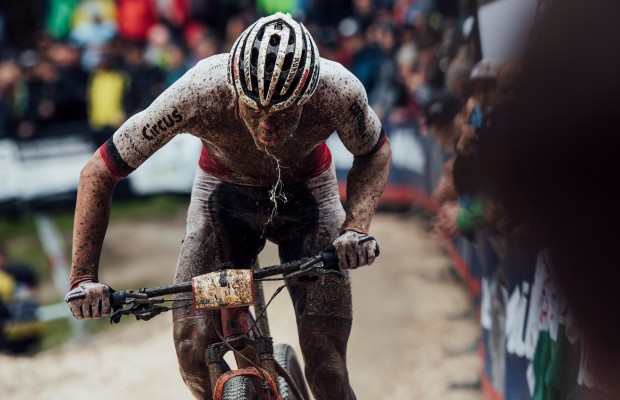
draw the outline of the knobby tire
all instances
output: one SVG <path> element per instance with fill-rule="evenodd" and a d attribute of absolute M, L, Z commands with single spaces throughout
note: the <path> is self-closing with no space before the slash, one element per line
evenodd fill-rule
<path fill-rule="evenodd" d="M 292 347 L 286 344 L 281 343 L 274 346 L 274 360 L 287 371 L 290 375 L 298 389 L 304 398 L 300 399 L 296 396 L 294 391 L 290 388 L 288 382 L 281 376 L 278 377 L 278 389 L 283 400 L 303 400 L 310 399 L 304 375 L 299 363 L 296 355 Z"/>
<path fill-rule="evenodd" d="M 222 398 L 224 400 L 255 400 L 259 399 L 251 379 L 244 376 L 235 376 L 230 379 L 225 383 Z"/>

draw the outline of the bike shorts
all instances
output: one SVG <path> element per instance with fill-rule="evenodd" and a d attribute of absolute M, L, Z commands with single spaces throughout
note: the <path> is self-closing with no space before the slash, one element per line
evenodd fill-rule
<path fill-rule="evenodd" d="M 281 263 L 317 254 L 331 244 L 337 236 L 345 217 L 344 209 L 340 200 L 334 165 L 322 173 L 304 182 L 284 183 L 280 186 L 257 186 L 243 185 L 226 182 L 199 169 L 196 174 L 188 211 L 187 224 L 174 282 L 185 282 L 195 276 L 214 271 L 227 264 L 235 268 L 249 268 L 255 263 L 267 240 L 277 244 Z M 350 319 L 352 314 L 349 273 L 345 273 L 344 280 L 331 276 L 321 277 L 318 282 L 290 286 L 289 289 L 298 319 L 305 315 L 340 317 Z M 175 311 L 175 319 L 198 315 L 206 311 L 194 311 L 190 307 Z"/>

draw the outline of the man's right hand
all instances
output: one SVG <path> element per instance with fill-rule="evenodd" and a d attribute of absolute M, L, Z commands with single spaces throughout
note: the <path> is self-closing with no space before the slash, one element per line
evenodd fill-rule
<path fill-rule="evenodd" d="M 89 281 L 82 282 L 76 287 L 67 293 L 64 300 L 68 303 L 72 313 L 77 320 L 86 319 L 98 319 L 102 317 L 106 317 L 111 313 L 110 296 L 110 287 L 104 284 Z"/>

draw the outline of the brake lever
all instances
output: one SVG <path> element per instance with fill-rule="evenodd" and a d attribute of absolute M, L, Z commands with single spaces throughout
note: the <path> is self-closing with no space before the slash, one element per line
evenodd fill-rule
<path fill-rule="evenodd" d="M 344 273 L 339 270 L 330 269 L 326 269 L 322 267 L 317 267 L 319 268 L 315 268 L 315 272 L 322 275 L 332 275 L 340 279 L 344 279 Z"/>
<path fill-rule="evenodd" d="M 119 323 L 123 315 L 128 315 L 132 314 L 133 308 L 133 306 L 129 308 L 117 308 L 112 312 L 108 318 L 111 324 L 114 323 Z"/>
<path fill-rule="evenodd" d="M 134 313 L 135 316 L 137 320 L 142 320 L 147 321 L 163 312 L 167 311 L 171 308 L 155 305 L 151 305 L 147 307 L 142 311 Z"/>

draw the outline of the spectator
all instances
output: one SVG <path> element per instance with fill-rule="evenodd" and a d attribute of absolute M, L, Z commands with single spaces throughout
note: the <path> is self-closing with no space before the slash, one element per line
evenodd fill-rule
<path fill-rule="evenodd" d="M 231 16 L 226 22 L 225 27 L 224 35 L 224 39 L 222 47 L 222 50 L 228 52 L 232 47 L 235 41 L 242 33 L 246 28 L 248 24 L 248 19 L 244 14 L 240 13 Z"/>
<path fill-rule="evenodd" d="M 468 88 L 470 84 L 470 76 L 472 68 L 472 64 L 464 51 L 460 51 L 458 56 L 446 67 L 445 84 L 446 89 L 456 96 L 462 99 L 466 99 L 469 93 Z"/>
<path fill-rule="evenodd" d="M 452 154 L 454 147 L 466 124 L 466 111 L 462 100 L 446 90 L 433 96 L 431 100 L 424 105 L 423 114 L 423 123 L 438 141 L 440 147 L 445 151 Z"/>
<path fill-rule="evenodd" d="M 182 42 L 186 50 L 190 54 L 194 52 L 196 48 L 203 39 L 210 34 L 208 27 L 201 23 L 193 21 L 186 25 L 183 34 L 183 38 Z M 218 43 L 217 38 L 214 42 Z"/>
<path fill-rule="evenodd" d="M 15 90 L 18 84 L 21 75 L 19 67 L 12 61 L 0 62 L 0 138 L 6 137 L 11 135 L 16 122 L 16 107 Z"/>
<path fill-rule="evenodd" d="M 130 44 L 124 47 L 123 55 L 124 59 L 123 70 L 128 80 L 129 84 L 126 92 L 124 96 L 124 108 L 128 117 L 145 109 L 164 89 L 164 72 L 158 67 L 147 63 L 144 54 L 143 47 L 137 44 Z"/>
<path fill-rule="evenodd" d="M 117 9 L 116 0 L 81 0 L 80 3 L 74 11 L 73 22 L 73 28 L 86 22 L 90 22 L 95 14 L 100 17 L 102 21 L 109 22 L 115 22 Z"/>
<path fill-rule="evenodd" d="M 44 327 L 37 317 L 37 311 L 39 304 L 36 298 L 39 281 L 35 271 L 28 265 L 20 262 L 10 261 L 4 244 L 0 242 L 0 351 L 7 351 L 13 354 L 20 354 L 29 353 L 36 350 L 41 339 Z"/>
<path fill-rule="evenodd" d="M 58 72 L 58 82 L 59 96 L 61 100 L 57 105 L 58 111 L 58 120 L 64 122 L 82 120 L 86 120 L 86 109 L 85 94 L 88 75 L 82 68 L 80 64 L 80 54 L 78 48 L 67 43 L 55 42 L 49 48 L 47 54 L 51 62 L 55 65 Z"/>
<path fill-rule="evenodd" d="M 75 10 L 82 0 L 48 0 L 49 7 L 45 21 L 46 32 L 55 40 L 65 40 L 71 31 L 72 19 L 73 19 Z"/>
<path fill-rule="evenodd" d="M 118 55 L 111 46 L 104 49 L 98 65 L 92 72 L 90 76 L 87 88 L 88 116 L 89 124 L 95 135 L 97 145 L 103 144 L 107 138 L 127 119 L 127 112 L 124 107 L 124 101 L 128 90 L 129 80 L 126 74 L 120 69 Z"/>
<path fill-rule="evenodd" d="M 522 72 L 521 62 L 517 60 L 510 60 L 506 62 L 498 69 L 496 81 L 497 85 L 493 97 L 493 104 L 495 108 L 500 107 L 505 107 L 510 105 L 514 99 L 519 80 L 520 80 Z"/>
<path fill-rule="evenodd" d="M 453 143 L 456 138 L 457 130 L 454 128 L 455 120 L 463 108 L 462 103 L 459 99 L 447 92 L 443 92 L 434 96 L 431 101 L 425 104 L 423 110 L 423 125 L 434 137 L 443 153 L 444 162 L 442 174 L 432 196 L 433 205 L 436 210 L 440 210 L 445 204 L 456 201 L 457 196 L 452 177 L 452 153 Z"/>
<path fill-rule="evenodd" d="M 544 16 L 533 32 L 523 63 L 523 77 L 514 101 L 494 118 L 486 160 L 485 170 L 491 178 L 489 186 L 513 223 L 528 223 L 533 241 L 549 250 L 551 274 L 565 297 L 571 315 L 587 353 L 582 359 L 582 383 L 605 388 L 612 393 L 608 398 L 618 399 L 620 363 L 620 317 L 616 311 L 620 303 L 618 258 L 616 250 L 620 222 L 615 187 L 619 171 L 616 156 L 618 146 L 617 117 L 617 95 L 619 87 L 620 56 L 613 50 L 618 44 L 620 3 L 609 0 L 595 1 L 568 0 L 548 3 Z M 601 394 L 587 398 L 605 398 Z"/>
<path fill-rule="evenodd" d="M 240 15 L 248 13 L 253 14 L 253 11 L 255 2 L 251 2 L 247 0 L 234 1 L 216 1 L 194 0 L 189 0 L 190 6 L 190 12 L 192 19 L 208 26 L 220 37 L 225 37 L 228 23 L 232 19 L 236 19 Z M 248 21 L 255 20 L 254 15 Z M 230 46 L 224 48 L 229 49 L 233 44 L 230 43 Z M 242 25 L 247 26 L 247 22 Z"/>
<path fill-rule="evenodd" d="M 145 50 L 145 57 L 148 63 L 165 71 L 169 66 L 170 61 L 168 52 L 168 48 L 172 45 L 172 38 L 170 30 L 167 26 L 161 23 L 157 23 L 151 27 L 148 33 L 147 42 Z"/>
<path fill-rule="evenodd" d="M 376 9 L 373 0 L 353 0 L 352 3 L 353 7 L 353 11 L 352 15 L 360 22 L 361 26 L 361 30 L 365 32 L 368 30 L 375 20 L 376 14 L 375 15 Z"/>
<path fill-rule="evenodd" d="M 165 87 L 169 87 L 188 71 L 190 67 L 185 52 L 181 46 L 172 45 L 169 50 L 170 58 L 170 64 L 168 69 L 164 75 L 164 83 Z"/>
<path fill-rule="evenodd" d="M 37 62 L 33 65 L 27 84 L 28 100 L 23 122 L 20 125 L 18 133 L 19 137 L 24 138 L 31 138 L 47 128 L 53 123 L 59 121 L 59 108 L 64 100 L 60 82 L 60 75 L 57 66 L 47 58 L 39 58 Z"/>
<path fill-rule="evenodd" d="M 482 127 L 484 120 L 492 110 L 493 106 L 494 95 L 496 90 L 496 79 L 499 65 L 492 60 L 482 60 L 475 64 L 471 71 L 470 78 L 470 83 L 472 87 L 471 103 L 467 105 L 471 111 L 470 122 L 473 126 L 478 128 Z"/>
<path fill-rule="evenodd" d="M 416 71 L 418 67 L 418 52 L 415 44 L 410 42 L 400 46 L 395 57 L 397 72 L 395 82 L 400 85 L 399 97 L 395 106 L 389 117 L 390 122 L 397 124 L 400 123 L 410 123 L 419 119 L 421 108 L 417 100 L 416 92 L 420 84 Z"/>
<path fill-rule="evenodd" d="M 210 34 L 206 34 L 197 40 L 193 46 L 189 47 L 190 51 L 189 60 L 189 65 L 192 66 L 198 62 L 203 59 L 219 53 L 220 49 L 220 43 L 214 35 Z"/>
<path fill-rule="evenodd" d="M 72 30 L 70 34 L 70 40 L 82 49 L 82 66 L 86 72 L 91 72 L 99 65 L 103 50 L 107 44 L 111 43 L 118 33 L 116 21 L 104 18 L 103 11 L 98 3 L 92 2 L 85 2 L 83 9 L 86 19 L 82 22 L 78 23 Z"/>
<path fill-rule="evenodd" d="M 181 42 L 184 28 L 190 19 L 190 2 L 186 0 L 155 0 L 155 4 L 157 5 L 158 15 L 159 22 L 167 26 L 171 33 L 174 42 Z"/>
<path fill-rule="evenodd" d="M 379 58 L 377 68 L 374 75 L 374 84 L 371 91 L 368 92 L 369 103 L 377 114 L 379 118 L 385 120 L 397 104 L 404 96 L 403 92 L 404 88 L 403 82 L 399 80 L 395 56 L 396 51 L 398 44 L 398 32 L 396 27 L 390 23 L 379 23 L 376 29 L 376 39 L 379 50 L 378 54 Z"/>
<path fill-rule="evenodd" d="M 376 43 L 367 41 L 366 33 L 361 22 L 357 18 L 349 17 L 340 22 L 338 29 L 342 37 L 341 45 L 344 64 L 361 82 L 368 93 L 372 90 L 375 82 L 374 77 L 381 59 L 381 51 Z"/>
<path fill-rule="evenodd" d="M 440 145 L 447 153 L 449 158 L 444 165 L 443 175 L 433 194 L 433 199 L 437 209 L 437 214 L 434 221 L 434 230 L 437 235 L 449 240 L 455 239 L 459 232 L 457 221 L 459 210 L 459 194 L 456 188 L 454 176 L 455 160 L 454 148 L 460 137 L 469 133 L 473 128 L 467 124 L 467 111 L 461 99 L 446 91 L 435 96 L 424 108 L 424 122 Z"/>
<path fill-rule="evenodd" d="M 157 11 L 153 0 L 117 0 L 117 19 L 119 34 L 122 38 L 130 41 L 134 41 L 138 43 L 145 43 L 148 33 L 152 26 L 156 24 L 158 16 Z"/>

